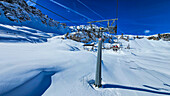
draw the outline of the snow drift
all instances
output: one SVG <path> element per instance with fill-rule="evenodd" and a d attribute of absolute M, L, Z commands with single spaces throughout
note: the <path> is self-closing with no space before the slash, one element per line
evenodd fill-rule
<path fill-rule="evenodd" d="M 47 43 L 34 44 L 14 43 L 0 43 L 0 61 L 0 94 L 6 96 L 13 94 L 13 96 L 30 96 L 33 94 L 37 94 L 37 96 L 41 94 L 44 96 L 52 96 L 56 95 L 63 96 L 161 96 L 165 96 L 170 94 L 170 74 L 169 70 L 170 61 L 169 63 L 170 51 L 170 42 L 166 41 L 156 41 L 144 39 L 135 39 L 128 41 L 132 49 L 124 49 L 128 43 L 127 41 L 121 40 L 123 48 L 117 52 L 113 52 L 112 50 L 103 50 L 102 79 L 103 88 L 93 88 L 92 86 L 94 79 L 95 75 L 96 59 L 96 52 L 92 52 L 83 50 L 82 43 L 69 40 L 56 39 L 59 37 L 51 38 Z M 23 93 L 27 93 L 28 92 L 31 94 L 26 95 Z M 50 77 L 51 79 L 51 86 L 50 83 Z"/>

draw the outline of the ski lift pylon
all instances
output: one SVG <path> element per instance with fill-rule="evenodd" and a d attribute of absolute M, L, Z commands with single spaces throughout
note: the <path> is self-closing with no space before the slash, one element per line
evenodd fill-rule
<path fill-rule="evenodd" d="M 94 29 L 92 27 L 92 23 L 105 22 L 107 22 L 107 28 L 104 28 L 100 31 L 105 32 L 107 32 L 117 34 L 117 23 L 114 27 L 113 24 L 116 23 L 114 22 L 118 20 L 118 18 L 114 19 L 112 19 L 102 20 L 94 21 L 86 22 L 90 24 L 92 29 Z M 110 21 L 112 21 L 111 25 L 110 22 Z"/>

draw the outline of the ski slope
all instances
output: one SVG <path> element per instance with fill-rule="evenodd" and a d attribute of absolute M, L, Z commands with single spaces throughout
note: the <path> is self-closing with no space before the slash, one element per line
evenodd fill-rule
<path fill-rule="evenodd" d="M 95 74 L 96 60 L 96 52 L 92 52 L 84 50 L 82 46 L 84 44 L 69 40 L 63 40 L 55 37 L 50 39 L 45 43 L 36 44 L 26 43 L 0 43 L 0 67 L 0 96 L 41 96 L 39 95 L 48 96 L 165 96 L 170 95 L 170 49 L 170 42 L 159 40 L 161 41 L 155 41 L 144 39 L 136 39 L 129 42 L 131 49 L 125 49 L 129 43 L 121 39 L 120 41 L 123 45 L 123 48 L 117 52 L 113 52 L 112 50 L 103 50 L 102 76 L 102 80 L 103 88 L 94 88 L 93 86 Z"/>

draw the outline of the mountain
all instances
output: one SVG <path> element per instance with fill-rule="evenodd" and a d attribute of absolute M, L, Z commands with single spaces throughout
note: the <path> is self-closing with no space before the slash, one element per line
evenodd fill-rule
<path fill-rule="evenodd" d="M 71 29 L 73 33 L 69 33 L 65 34 L 65 38 L 73 40 L 78 42 L 89 43 L 97 43 L 99 37 L 99 33 L 97 32 L 93 32 L 89 31 L 92 30 L 92 29 L 90 25 L 81 25 L 77 26 L 70 26 L 70 30 Z M 118 38 L 113 34 L 109 34 L 104 32 L 102 38 L 103 38 L 103 42 L 108 43 L 114 43 L 114 40 Z M 93 24 L 93 26 L 92 24 L 93 29 L 97 29 L 97 30 L 101 27 L 97 27 L 99 26 Z"/>
<path fill-rule="evenodd" d="M 0 38 L 3 32 L 3 37 L 5 33 L 8 29 L 8 33 L 14 33 L 18 35 L 23 37 L 22 33 L 28 36 L 30 36 L 30 35 L 21 30 L 11 30 L 10 28 L 16 26 L 20 26 L 23 30 L 23 26 L 25 26 L 29 28 L 29 29 L 33 29 L 34 31 L 25 29 L 31 33 L 37 33 L 41 32 L 42 34 L 46 34 L 45 37 L 43 36 L 36 36 L 31 35 L 33 37 L 42 37 L 39 39 L 43 38 L 43 39 L 41 40 L 46 41 L 48 36 L 49 39 L 52 36 L 64 34 L 71 31 L 70 30 L 65 24 L 62 24 L 50 18 L 46 15 L 44 14 L 38 9 L 32 6 L 30 6 L 23 0 L 0 0 L 0 24 L 3 25 L 3 27 L 1 25 L 0 28 Z M 10 27 L 4 27 L 4 26 L 12 26 Z M 2 38 L 0 39 L 1 41 L 2 39 Z M 46 40 L 43 40 L 44 38 Z M 28 37 L 27 39 L 29 39 Z"/>

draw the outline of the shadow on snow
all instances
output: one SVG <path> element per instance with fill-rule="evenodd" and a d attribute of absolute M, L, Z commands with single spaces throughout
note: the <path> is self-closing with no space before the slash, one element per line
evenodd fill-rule
<path fill-rule="evenodd" d="M 103 88 L 114 88 L 125 89 L 139 91 L 146 92 L 158 94 L 169 95 L 170 95 L 170 93 L 165 92 L 161 92 L 147 89 L 142 88 L 132 87 L 121 85 L 109 84 L 105 84 L 104 83 Z"/>
<path fill-rule="evenodd" d="M 0 96 L 40 96 L 50 87 L 51 83 L 51 76 L 54 75 L 54 74 L 59 72 L 63 70 L 58 70 L 60 71 L 43 71 L 41 72 L 37 75 L 31 79 L 11 90 L 2 94 L 0 94 Z"/>

